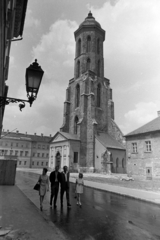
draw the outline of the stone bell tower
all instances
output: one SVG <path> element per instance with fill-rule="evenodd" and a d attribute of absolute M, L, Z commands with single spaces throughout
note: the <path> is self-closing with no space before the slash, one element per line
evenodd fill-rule
<path fill-rule="evenodd" d="M 66 91 L 66 98 L 64 105 L 63 125 L 60 130 L 68 133 L 77 135 L 80 140 L 80 154 L 79 163 L 81 167 L 94 168 L 95 164 L 95 135 L 101 132 L 108 133 L 111 128 L 111 119 L 114 119 L 114 104 L 112 100 L 112 90 L 110 87 L 110 80 L 104 77 L 103 43 L 105 39 L 105 32 L 100 25 L 95 19 L 90 12 L 83 22 L 80 25 L 78 29 L 74 32 L 76 45 L 74 69 L 74 78 L 69 81 L 69 85 Z"/>

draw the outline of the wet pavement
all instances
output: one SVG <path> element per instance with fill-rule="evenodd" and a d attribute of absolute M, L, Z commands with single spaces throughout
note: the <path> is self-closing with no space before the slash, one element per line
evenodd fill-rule
<path fill-rule="evenodd" d="M 74 197 L 74 184 L 71 184 L 70 191 L 70 196 L 72 207 L 71 209 L 67 209 L 64 197 L 64 206 L 61 210 L 59 203 L 59 197 L 58 195 L 57 209 L 50 209 L 49 202 L 49 193 L 47 193 L 44 205 L 44 209 L 43 213 L 61 230 L 68 239 L 87 240 L 123 240 L 127 239 L 134 240 L 140 239 L 143 240 L 151 239 L 155 240 L 160 239 L 160 206 L 136 200 L 123 196 L 93 189 L 92 188 L 84 187 L 84 193 L 82 197 L 82 209 L 76 205 L 76 200 Z M 16 180 L 16 184 L 29 199 L 39 208 L 39 200 L 37 192 L 32 189 L 38 178 L 38 175 L 34 173 L 21 172 L 17 172 Z"/>

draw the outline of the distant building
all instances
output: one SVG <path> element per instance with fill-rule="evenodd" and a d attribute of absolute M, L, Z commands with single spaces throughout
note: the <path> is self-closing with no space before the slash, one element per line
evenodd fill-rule
<path fill-rule="evenodd" d="M 65 165 L 69 166 L 70 170 L 76 170 L 80 168 L 84 171 L 96 171 L 115 172 L 122 173 L 126 172 L 125 149 L 123 142 L 123 134 L 117 125 L 114 120 L 114 103 L 112 99 L 112 90 L 110 86 L 110 80 L 104 77 L 103 43 L 105 39 L 105 32 L 100 25 L 95 19 L 90 11 L 88 15 L 75 32 L 76 49 L 75 53 L 74 76 L 69 82 L 66 92 L 66 99 L 64 103 L 64 107 L 63 124 L 59 132 L 57 132 L 51 141 L 50 152 L 49 167 L 54 168 L 56 164 L 62 167 Z"/>
<path fill-rule="evenodd" d="M 157 117 L 157 118 L 153 120 L 132 132 L 126 135 L 126 148 L 127 168 L 127 172 L 141 177 L 149 179 L 156 178 L 160 178 L 160 116 Z"/>
<path fill-rule="evenodd" d="M 51 135 L 49 137 L 42 134 L 39 136 L 35 134 L 34 135 L 28 134 L 19 133 L 18 130 L 16 133 L 10 132 L 9 131 L 5 132 L 3 130 L 2 135 L 0 141 L 0 159 L 13 159 L 17 160 L 17 167 L 35 168 L 39 168 L 48 167 L 49 153 L 49 143 L 52 138 Z"/>

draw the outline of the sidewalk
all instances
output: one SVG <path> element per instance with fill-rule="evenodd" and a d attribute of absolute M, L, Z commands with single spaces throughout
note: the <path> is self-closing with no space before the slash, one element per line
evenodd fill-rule
<path fill-rule="evenodd" d="M 0 186 L 0 239 L 13 240 L 54 240 L 52 239 L 59 240 L 65 240 L 66 238 L 56 227 L 52 222 L 47 219 L 47 216 L 39 211 L 35 206 L 20 190 L 17 186 L 6 186 L 2 185 L 4 186 Z M 3 233 L 9 233 L 7 235 L 2 236 Z"/>
<path fill-rule="evenodd" d="M 115 179 L 120 178 L 122 174 L 117 175 L 119 176 L 114 175 L 110 175 L 97 173 L 84 173 L 84 180 L 85 186 L 97 189 L 104 191 L 108 191 L 109 192 L 126 196 L 144 201 L 147 201 L 156 204 L 160 204 L 160 190 L 159 192 L 144 190 L 130 188 L 124 187 L 117 185 L 117 186 L 112 184 L 112 185 L 105 182 L 103 184 L 103 179 L 111 178 Z M 35 172 L 33 173 L 41 174 L 42 170 L 40 169 L 20 169 L 21 168 L 17 169 L 20 171 Z M 75 183 L 75 179 L 78 175 L 78 173 L 70 173 L 70 182 L 71 182 Z M 101 178 L 102 180 L 101 182 L 97 182 L 96 178 Z M 88 178 L 92 178 L 92 181 L 85 180 Z M 48 176 L 50 173 L 51 172 L 48 172 Z"/>

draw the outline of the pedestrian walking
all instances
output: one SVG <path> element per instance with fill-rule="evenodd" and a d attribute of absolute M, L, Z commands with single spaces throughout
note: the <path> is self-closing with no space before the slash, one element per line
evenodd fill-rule
<path fill-rule="evenodd" d="M 77 179 L 76 180 L 76 187 L 77 201 L 77 206 L 78 204 L 81 208 L 82 203 L 81 205 L 81 201 L 80 197 L 82 193 L 83 195 L 83 185 L 84 187 L 83 174 L 81 173 L 79 173 L 79 175 Z"/>
<path fill-rule="evenodd" d="M 69 180 L 70 174 L 68 170 L 68 167 L 66 166 L 63 167 L 63 172 L 61 174 L 61 182 L 60 180 L 61 184 L 61 190 L 60 194 L 61 192 L 60 196 L 61 202 L 61 206 L 63 209 L 63 196 L 65 191 L 66 193 L 67 207 L 70 208 L 71 206 L 69 199 Z"/>
<path fill-rule="evenodd" d="M 39 178 L 38 182 L 40 183 L 40 188 L 39 192 L 40 200 L 40 209 L 42 212 L 43 208 L 43 203 L 44 197 L 47 191 L 49 191 L 49 179 L 47 175 L 47 170 L 48 172 L 47 168 L 43 168 L 42 173 Z"/>
<path fill-rule="evenodd" d="M 54 207 L 55 209 L 57 207 L 56 203 L 59 189 L 59 185 L 61 178 L 61 173 L 59 171 L 59 166 L 56 166 L 55 169 L 55 171 L 52 171 L 49 177 L 49 178 L 51 185 L 51 190 L 50 203 L 50 207 L 52 207 L 53 197 L 54 199 Z"/>

